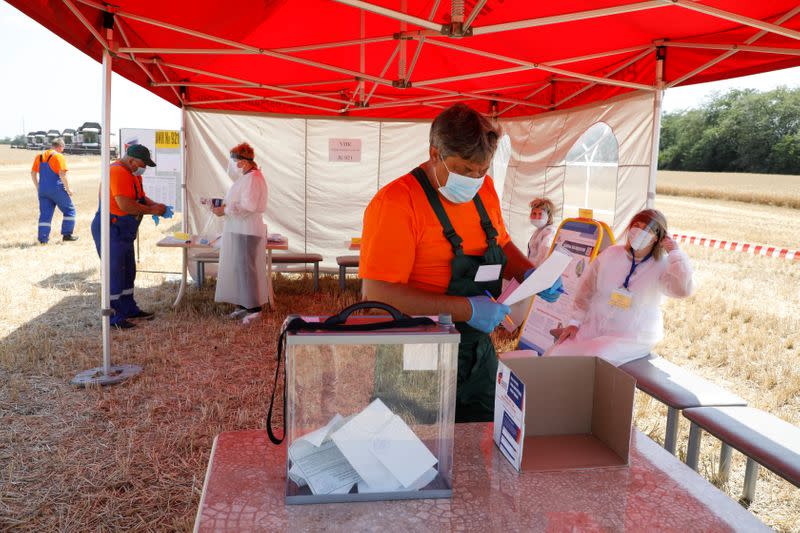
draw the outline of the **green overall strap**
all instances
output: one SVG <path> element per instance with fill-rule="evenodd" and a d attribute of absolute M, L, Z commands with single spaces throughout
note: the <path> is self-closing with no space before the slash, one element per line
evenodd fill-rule
<path fill-rule="evenodd" d="M 487 244 L 491 246 L 496 244 L 496 238 L 498 233 L 491 221 L 483 203 L 479 195 L 477 193 L 473 200 L 474 204 L 475 204 L 479 214 L 481 226 L 486 234 L 487 240 Z"/>
<path fill-rule="evenodd" d="M 419 166 L 410 173 L 416 178 L 426 195 L 430 204 L 440 223 L 443 229 L 443 233 L 445 237 L 451 245 L 454 255 L 458 256 L 463 255 L 462 240 L 460 236 L 456 233 L 442 204 L 437 192 L 430 183 L 424 171 Z"/>

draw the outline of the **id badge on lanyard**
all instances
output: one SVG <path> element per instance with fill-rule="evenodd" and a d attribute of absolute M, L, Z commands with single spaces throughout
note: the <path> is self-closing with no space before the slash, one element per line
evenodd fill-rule
<path fill-rule="evenodd" d="M 636 264 L 635 258 L 632 255 L 631 268 L 622 286 L 612 292 L 608 302 L 610 306 L 624 310 L 630 309 L 633 299 L 633 293 L 628 289 L 630 280 L 637 268 L 651 258 L 653 252 L 650 252 L 643 260 Z"/>
<path fill-rule="evenodd" d="M 632 303 L 633 297 L 632 293 L 628 289 L 621 287 L 612 292 L 608 303 L 610 306 L 621 309 L 626 310 L 630 308 Z"/>

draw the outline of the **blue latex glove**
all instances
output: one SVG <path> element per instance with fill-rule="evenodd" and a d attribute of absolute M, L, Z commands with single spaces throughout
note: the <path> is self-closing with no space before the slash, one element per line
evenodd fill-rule
<path fill-rule="evenodd" d="M 563 288 L 562 278 L 560 276 L 550 288 L 536 294 L 541 298 L 547 302 L 552 303 L 558 300 L 561 294 L 565 294 L 566 292 Z M 532 268 L 524 273 L 524 279 L 527 279 L 536 269 Z"/>
<path fill-rule="evenodd" d="M 172 218 L 174 214 L 173 207 L 171 206 L 166 206 L 165 212 L 164 214 L 160 216 L 156 215 L 152 215 L 153 220 L 155 225 L 158 226 L 160 222 L 160 217 L 167 218 Z"/>
<path fill-rule="evenodd" d="M 486 296 L 474 296 L 468 298 L 472 308 L 472 315 L 471 319 L 467 321 L 468 325 L 476 329 L 485 333 L 491 333 L 505 317 L 511 311 L 509 307 L 503 304 L 495 302 L 490 298 Z"/>

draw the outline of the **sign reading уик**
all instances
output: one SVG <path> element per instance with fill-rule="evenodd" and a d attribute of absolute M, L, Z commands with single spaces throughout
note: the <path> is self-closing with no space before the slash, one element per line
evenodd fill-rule
<path fill-rule="evenodd" d="M 360 162 L 361 158 L 361 139 L 329 138 L 329 162 Z"/>

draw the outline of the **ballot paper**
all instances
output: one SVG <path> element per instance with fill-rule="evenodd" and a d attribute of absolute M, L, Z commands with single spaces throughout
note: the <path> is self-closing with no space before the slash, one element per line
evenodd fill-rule
<path fill-rule="evenodd" d="M 553 250 L 548 258 L 504 300 L 498 298 L 498 301 L 509 306 L 532 296 L 551 287 L 566 268 L 573 257 L 557 250 Z"/>
<path fill-rule="evenodd" d="M 372 440 L 371 451 L 378 459 L 404 487 L 409 488 L 432 467 L 437 463 L 437 459 L 404 421 L 395 414 L 391 419 Z"/>
<path fill-rule="evenodd" d="M 403 371 L 435 371 L 438 367 L 439 345 L 427 343 L 425 344 L 403 344 Z"/>
<path fill-rule="evenodd" d="M 511 323 L 507 320 L 503 320 L 501 324 L 508 332 L 513 332 L 524 322 L 529 310 L 530 300 L 525 299 L 511 306 L 511 311 L 509 315 Z M 509 296 L 520 284 L 517 280 L 512 278 L 511 280 L 507 281 L 501 294 L 498 298 L 498 302 L 504 302 Z"/>
<path fill-rule="evenodd" d="M 401 487 L 400 481 L 378 459 L 372 451 L 372 441 L 391 420 L 394 415 L 380 399 L 376 399 L 347 423 L 331 435 L 333 441 L 364 482 L 377 491 L 394 491 Z"/>
<path fill-rule="evenodd" d="M 313 494 L 347 493 L 359 479 L 358 473 L 352 467 L 333 441 L 328 441 L 320 446 L 315 446 L 308 441 L 298 440 L 291 447 L 289 451 L 289 458 L 293 461 L 290 471 L 295 473 L 289 476 L 297 483 L 297 478 L 305 481 Z"/>
<path fill-rule="evenodd" d="M 292 465 L 288 473 L 289 478 L 301 487 L 308 485 L 313 494 L 330 494 L 347 493 L 358 480 L 358 475 L 341 453 L 330 438 L 330 434 L 349 421 L 337 413 L 326 425 L 297 439 L 290 447 L 288 453 Z"/>

